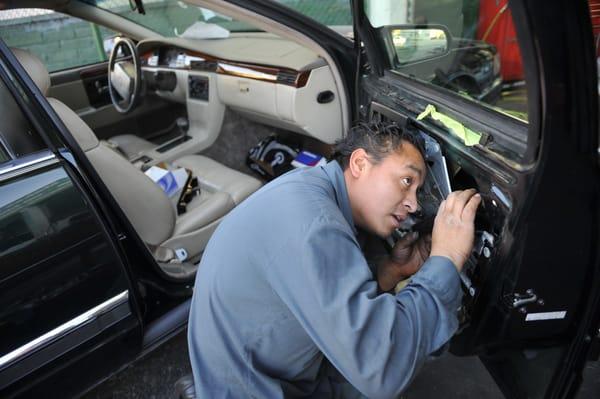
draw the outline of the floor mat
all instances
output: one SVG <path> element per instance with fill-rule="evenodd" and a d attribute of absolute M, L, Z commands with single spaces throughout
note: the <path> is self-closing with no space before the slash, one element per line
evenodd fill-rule
<path fill-rule="evenodd" d="M 228 109 L 225 113 L 223 124 L 220 134 L 215 143 L 201 154 L 213 159 L 231 168 L 247 174 L 256 174 L 245 164 L 248 151 L 262 139 L 273 133 L 277 133 L 278 129 L 251 121 Z"/>

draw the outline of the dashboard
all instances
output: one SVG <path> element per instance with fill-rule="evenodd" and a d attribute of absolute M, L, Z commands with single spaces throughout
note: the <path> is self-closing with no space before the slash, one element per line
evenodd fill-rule
<path fill-rule="evenodd" d="M 339 93 L 330 68 L 323 59 L 296 44 L 269 34 L 254 34 L 213 40 L 192 41 L 179 38 L 141 41 L 138 46 L 143 74 L 147 89 L 166 99 L 186 104 L 188 109 L 188 116 L 200 106 L 212 108 L 210 112 L 203 111 L 207 117 L 220 117 L 220 107 L 227 107 L 254 121 L 303 134 L 330 144 L 342 137 L 342 113 Z"/>

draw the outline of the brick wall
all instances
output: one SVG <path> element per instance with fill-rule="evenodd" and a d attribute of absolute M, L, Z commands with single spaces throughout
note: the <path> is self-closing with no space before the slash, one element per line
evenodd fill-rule
<path fill-rule="evenodd" d="M 94 63 L 103 60 L 103 56 L 99 51 L 93 35 L 93 27 L 91 23 L 57 13 L 49 13 L 40 15 L 26 16 L 9 19 L 0 20 L 0 36 L 9 46 L 27 49 L 40 57 L 50 72 L 76 66 Z M 100 28 L 100 35 L 104 38 L 114 34 L 111 30 Z"/>

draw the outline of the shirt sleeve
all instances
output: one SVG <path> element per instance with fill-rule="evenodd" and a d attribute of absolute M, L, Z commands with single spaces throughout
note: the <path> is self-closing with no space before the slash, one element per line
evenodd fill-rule
<path fill-rule="evenodd" d="M 413 277 L 409 285 L 395 295 L 378 295 L 376 282 L 350 228 L 337 221 L 322 217 L 309 224 L 301 237 L 288 240 L 288 248 L 283 248 L 280 255 L 269 262 L 268 279 L 273 289 L 294 315 L 317 346 L 346 379 L 366 396 L 374 398 L 394 397 L 400 394 L 429 355 L 444 345 L 458 328 L 456 313 L 461 298 L 460 281 L 456 269 L 448 258 L 431 256 Z"/>

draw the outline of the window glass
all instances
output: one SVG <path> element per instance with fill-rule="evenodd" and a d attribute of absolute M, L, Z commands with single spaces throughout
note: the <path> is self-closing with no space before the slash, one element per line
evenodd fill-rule
<path fill-rule="evenodd" d="M 145 14 L 141 14 L 130 5 L 134 3 L 127 0 L 83 0 L 87 3 L 119 15 L 166 37 L 182 36 L 190 39 L 210 37 L 223 37 L 229 32 L 258 31 L 260 30 L 249 24 L 214 12 L 208 9 L 199 7 L 175 0 L 143 0 Z"/>
<path fill-rule="evenodd" d="M 0 144 L 0 163 L 8 161 L 10 158 L 8 155 L 8 153 L 2 144 Z"/>
<path fill-rule="evenodd" d="M 2 111 L 2 119 L 0 119 L 0 162 L 4 162 L 10 159 L 8 152 L 2 147 L 6 146 L 15 157 L 19 157 L 43 150 L 47 147 L 42 139 L 22 113 L 20 108 L 4 83 L 0 79 L 0 108 Z"/>
<path fill-rule="evenodd" d="M 273 0 L 292 9 L 327 26 L 352 26 L 352 14 L 349 0 Z"/>
<path fill-rule="evenodd" d="M 143 15 L 132 9 L 129 0 L 84 0 L 85 2 L 117 14 L 137 23 L 166 37 L 185 36 L 192 38 L 199 31 L 207 28 L 206 24 L 215 25 L 230 32 L 260 31 L 261 30 L 248 23 L 236 20 L 227 16 L 221 15 L 208 9 L 187 4 L 181 1 L 173 0 L 144 0 L 144 9 L 147 14 Z M 352 18 L 349 0 L 274 0 L 277 2 L 295 10 L 321 23 L 334 28 L 344 34 L 352 33 Z"/>
<path fill-rule="evenodd" d="M 372 25 L 380 29 L 383 40 L 387 43 L 393 69 L 397 72 L 459 94 L 463 96 L 526 122 L 527 118 L 527 93 L 520 50 L 511 14 L 506 0 L 495 1 L 487 0 L 421 0 L 407 1 L 385 0 L 366 0 L 364 10 Z"/>
<path fill-rule="evenodd" d="M 353 21 L 350 0 L 270 0 L 292 9 L 297 12 L 322 24 L 327 26 L 331 29 L 352 40 L 353 38 Z"/>
<path fill-rule="evenodd" d="M 37 55 L 42 61 L 50 72 L 97 63 L 108 60 L 104 45 L 104 39 L 116 34 L 112 30 L 70 16 L 52 11 L 40 9 L 15 9 L 0 11 L 0 35 L 8 46 L 26 49 Z"/>

